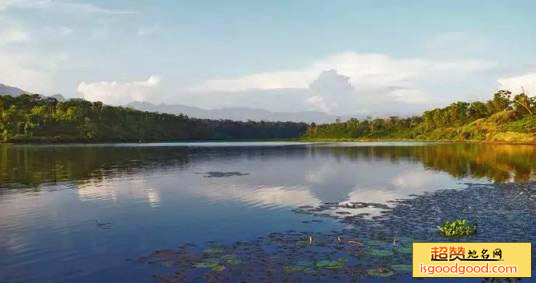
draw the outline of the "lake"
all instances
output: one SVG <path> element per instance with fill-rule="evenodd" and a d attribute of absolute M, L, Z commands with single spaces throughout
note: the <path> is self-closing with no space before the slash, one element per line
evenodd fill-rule
<path fill-rule="evenodd" d="M 413 240 L 446 241 L 434 230 L 443 220 L 465 217 L 478 223 L 480 232 L 467 241 L 533 241 L 536 237 L 536 191 L 531 182 L 535 180 L 536 146 L 436 143 L 383 142 L 375 143 L 214 142 L 197 143 L 59 145 L 0 145 L 0 282 L 152 282 L 166 279 L 193 281 L 270 281 L 323 279 L 332 281 L 369 280 L 380 278 L 408 280 L 412 277 L 407 268 L 411 261 L 411 253 L 401 249 L 387 260 L 382 256 L 394 241 L 410 246 Z M 374 250 L 359 254 L 360 245 L 375 246 Z"/>

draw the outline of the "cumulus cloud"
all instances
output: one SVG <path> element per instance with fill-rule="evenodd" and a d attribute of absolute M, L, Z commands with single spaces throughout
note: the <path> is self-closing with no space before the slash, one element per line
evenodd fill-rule
<path fill-rule="evenodd" d="M 225 95 L 227 104 L 237 98 L 244 99 L 245 94 L 270 93 L 276 94 L 293 93 L 301 102 L 293 102 L 295 108 L 320 111 L 335 114 L 372 114 L 369 109 L 377 109 L 390 114 L 415 113 L 421 111 L 427 106 L 439 104 L 439 99 L 427 91 L 436 86 L 444 87 L 447 83 L 462 81 L 473 75 L 495 68 L 497 64 L 489 61 L 465 59 L 457 60 L 437 60 L 418 58 L 394 58 L 384 54 L 345 52 L 323 58 L 313 62 L 307 67 L 270 72 L 256 73 L 236 78 L 208 80 L 185 90 L 192 96 L 197 94 L 201 96 L 210 93 L 220 94 L 220 98 Z M 271 99 L 266 94 L 263 99 Z M 291 101 L 290 97 L 283 100 Z"/>
<path fill-rule="evenodd" d="M 306 103 L 312 107 L 312 109 L 321 111 L 322 112 L 330 113 L 337 107 L 337 103 L 335 101 L 327 99 L 318 95 L 314 95 L 306 99 Z"/>
<path fill-rule="evenodd" d="M 431 79 L 440 80 L 454 80 L 462 78 L 471 73 L 490 69 L 497 65 L 493 62 L 477 60 L 435 61 L 417 58 L 401 59 L 393 58 L 384 54 L 373 54 L 349 52 L 345 52 L 320 59 L 307 67 L 299 69 L 252 74 L 237 78 L 210 80 L 190 88 L 191 90 L 204 91 L 243 91 L 255 89 L 306 88 L 323 72 L 327 70 L 335 70 L 340 74 L 349 78 L 350 85 L 356 89 L 363 90 L 383 89 L 394 86 L 410 87 L 419 82 Z"/>
<path fill-rule="evenodd" d="M 330 70 L 320 73 L 317 79 L 312 82 L 309 87 L 309 92 L 311 96 L 305 100 L 306 104 L 310 106 L 312 110 L 316 110 L 328 113 L 332 113 L 342 108 L 338 105 L 343 104 L 352 98 L 354 91 L 353 87 L 349 83 L 349 77 L 341 75 L 335 70 Z"/>
<path fill-rule="evenodd" d="M 536 96 L 536 73 L 529 73 L 518 76 L 515 76 L 504 78 L 497 79 L 500 85 L 500 89 L 508 90 L 515 94 L 521 93 L 524 89 L 527 94 L 531 96 Z"/>
<path fill-rule="evenodd" d="M 106 81 L 89 83 L 81 82 L 78 86 L 77 91 L 82 95 L 84 99 L 91 101 L 100 101 L 107 104 L 118 105 L 126 104 L 132 101 L 146 101 L 158 91 L 159 85 L 161 80 L 159 76 L 150 76 L 146 81 L 136 81 L 123 83 L 119 83 L 115 81 L 110 82 Z"/>

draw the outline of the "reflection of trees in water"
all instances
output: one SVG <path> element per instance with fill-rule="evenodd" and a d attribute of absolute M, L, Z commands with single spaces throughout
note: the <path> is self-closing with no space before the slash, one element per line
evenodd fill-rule
<path fill-rule="evenodd" d="M 47 182 L 57 182 L 73 180 L 98 180 L 105 177 L 136 173 L 142 170 L 156 170 L 166 168 L 184 167 L 192 162 L 214 159 L 244 159 L 290 157 L 294 159 L 304 159 L 310 156 L 320 155 L 333 156 L 338 159 L 359 160 L 381 160 L 396 163 L 400 161 L 408 161 L 416 163 L 422 163 L 425 168 L 445 172 L 455 177 L 484 177 L 496 182 L 504 182 L 512 180 L 519 182 L 530 181 L 534 174 L 536 165 L 536 146 L 510 145 L 461 144 L 438 144 L 425 146 L 316 147 L 312 146 L 260 147 L 188 147 L 144 146 L 21 146 L 0 146 L 0 185 L 16 183 L 28 185 L 36 185 Z"/>
<path fill-rule="evenodd" d="M 158 148 L 126 147 L 32 147 L 28 146 L 10 147 L 0 147 L 0 184 L 17 183 L 27 185 L 37 185 L 47 182 L 57 182 L 73 180 L 98 180 L 108 176 L 116 176 L 124 174 L 131 174 L 137 172 L 141 169 L 149 170 L 173 166 L 178 167 L 186 166 L 189 161 L 187 150 L 176 148 L 172 150 L 162 150 Z"/>
<path fill-rule="evenodd" d="M 0 145 L 0 188 L 17 184 L 35 186 L 45 183 L 53 183 L 65 181 L 78 181 L 97 182 L 107 177 L 118 177 L 124 175 L 129 175 L 144 171 L 158 170 L 170 168 L 183 168 L 195 161 L 215 159 L 257 158 L 264 156 L 283 156 L 304 157 L 303 147 L 290 146 L 282 148 L 270 147 L 231 147 L 227 148 L 215 147 L 183 147 L 161 146 L 101 146 L 97 145 L 77 146 L 12 146 Z"/>
<path fill-rule="evenodd" d="M 455 177 L 467 177 L 486 178 L 499 183 L 513 180 L 517 182 L 526 182 L 533 178 L 536 167 L 536 147 L 527 145 L 469 144 L 438 144 L 425 146 L 387 146 L 365 147 L 346 147 L 318 148 L 314 150 L 314 154 L 321 153 L 327 150 L 339 158 L 348 158 L 354 160 L 388 160 L 394 163 L 401 161 L 411 161 L 417 163 L 422 163 L 425 168 L 445 172 Z"/>

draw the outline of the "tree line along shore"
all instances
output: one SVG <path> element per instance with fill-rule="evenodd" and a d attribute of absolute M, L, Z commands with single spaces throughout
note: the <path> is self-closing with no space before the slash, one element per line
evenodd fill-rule
<path fill-rule="evenodd" d="M 502 90 L 495 93 L 492 99 L 484 102 L 456 102 L 446 107 L 425 111 L 421 116 L 403 117 L 392 116 L 383 118 L 354 119 L 325 124 L 285 122 L 215 120 L 191 118 L 187 116 L 141 111 L 124 107 L 104 105 L 100 102 L 91 102 L 81 99 L 72 99 L 65 101 L 59 101 L 54 98 L 37 95 L 0 96 L 0 142 L 138 142 L 171 141 L 228 140 L 287 140 L 291 139 L 312 140 L 406 140 L 465 141 L 536 144 L 536 98 L 527 96 L 524 92 L 513 96 L 509 91 Z"/>

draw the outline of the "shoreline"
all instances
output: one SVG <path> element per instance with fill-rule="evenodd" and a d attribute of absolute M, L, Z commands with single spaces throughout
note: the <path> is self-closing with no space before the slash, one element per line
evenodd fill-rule
<path fill-rule="evenodd" d="M 56 142 L 47 140 L 47 141 L 10 142 L 0 142 L 0 146 L 3 145 L 69 145 L 82 144 L 86 145 L 109 144 L 143 144 L 166 143 L 204 143 L 211 142 L 215 143 L 254 142 L 296 142 L 327 143 L 325 142 L 334 143 L 354 142 L 356 143 L 375 142 L 379 143 L 384 142 L 410 142 L 433 143 L 464 144 L 477 144 L 500 145 L 527 145 L 536 146 L 536 142 L 517 142 L 474 140 L 438 140 L 416 139 L 345 139 L 347 138 L 337 139 L 322 138 L 316 139 L 271 139 L 267 140 L 263 139 L 260 140 L 256 139 L 224 140 L 172 140 L 136 141 L 60 141 Z"/>
<path fill-rule="evenodd" d="M 462 144 L 479 144 L 502 145 L 529 145 L 536 146 L 536 142 L 531 143 L 523 142 L 513 142 L 499 141 L 465 140 L 438 140 L 416 139 L 305 139 L 302 141 L 319 142 L 331 142 L 335 143 L 340 142 L 414 142 L 437 143 Z"/>

